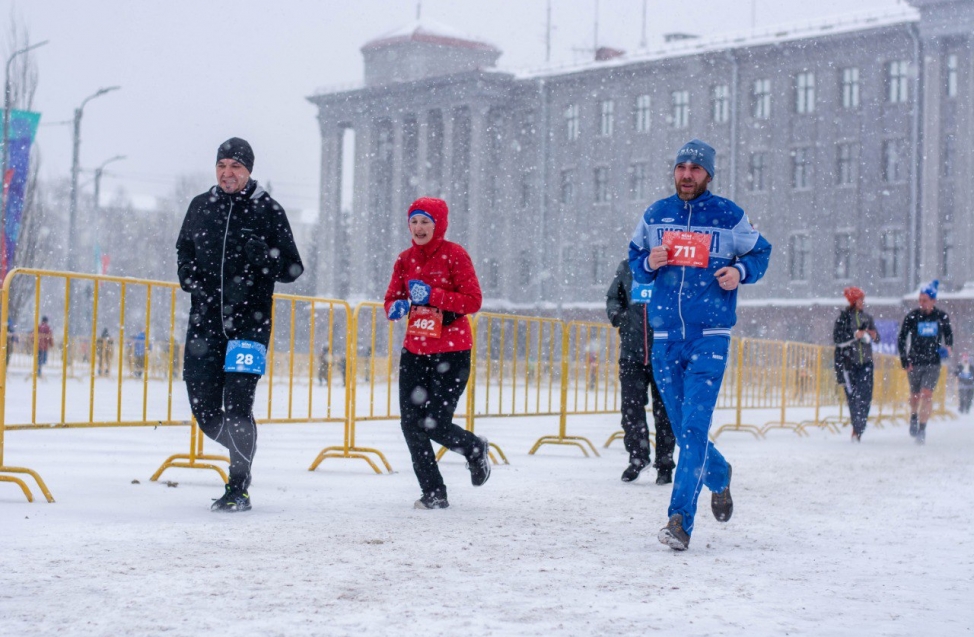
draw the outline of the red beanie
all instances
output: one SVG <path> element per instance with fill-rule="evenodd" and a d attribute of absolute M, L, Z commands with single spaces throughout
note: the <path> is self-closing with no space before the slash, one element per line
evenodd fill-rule
<path fill-rule="evenodd" d="M 860 300 L 865 298 L 865 294 L 863 290 L 858 287 L 851 286 L 844 289 L 843 293 L 850 305 L 855 305 Z"/>

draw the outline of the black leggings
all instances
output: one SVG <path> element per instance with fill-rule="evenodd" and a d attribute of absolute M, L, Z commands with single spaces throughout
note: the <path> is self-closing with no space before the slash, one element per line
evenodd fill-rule
<path fill-rule="evenodd" d="M 470 371 L 470 350 L 426 355 L 417 355 L 403 349 L 399 369 L 399 388 L 402 431 L 411 456 L 414 471 L 424 494 L 446 495 L 446 489 L 437 464 L 431 440 L 470 459 L 479 452 L 480 442 L 474 434 L 452 423 L 458 401 L 466 386 Z"/>
<path fill-rule="evenodd" d="M 653 466 L 659 470 L 672 470 L 675 466 L 673 459 L 675 440 L 670 421 L 653 376 L 651 364 L 643 365 L 637 360 L 621 358 L 619 364 L 622 410 L 622 424 L 624 432 L 624 445 L 630 456 L 630 462 L 650 462 L 650 452 L 646 408 L 651 394 L 654 423 L 656 434 L 656 461 Z"/>
<path fill-rule="evenodd" d="M 229 475 L 231 483 L 246 489 L 249 484 L 252 463 L 256 446 L 257 428 L 252 412 L 256 389 L 260 376 L 252 374 L 236 373 L 225 373 L 221 371 L 208 378 L 187 378 L 186 383 L 192 411 L 201 430 L 209 437 L 228 449 L 230 460 Z"/>

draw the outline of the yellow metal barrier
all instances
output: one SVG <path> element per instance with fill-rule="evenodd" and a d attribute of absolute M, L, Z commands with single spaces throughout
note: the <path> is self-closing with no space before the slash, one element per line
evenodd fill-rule
<path fill-rule="evenodd" d="M 382 452 L 374 448 L 357 446 L 356 441 L 356 421 L 361 420 L 388 419 L 399 417 L 392 412 L 393 371 L 394 331 L 397 325 L 390 320 L 383 330 L 379 326 L 380 319 L 385 320 L 383 304 L 372 302 L 359 303 L 351 315 L 346 336 L 346 378 L 352 381 L 346 383 L 346 399 L 343 445 L 323 448 L 308 469 L 313 472 L 327 458 L 352 458 L 364 460 L 377 473 L 383 473 L 370 456 L 374 455 L 382 462 L 388 472 L 392 473 L 392 467 Z M 360 371 L 364 374 L 370 389 L 369 411 L 367 416 L 360 417 L 357 412 L 357 388 Z M 360 370 L 359 359 L 361 332 L 362 327 L 368 327 L 368 336 L 365 340 L 366 363 Z M 376 388 L 385 386 L 385 410 L 376 404 Z M 383 364 L 376 365 L 376 353 L 381 351 L 384 355 Z M 376 385 L 378 372 L 384 380 L 384 385 Z"/>

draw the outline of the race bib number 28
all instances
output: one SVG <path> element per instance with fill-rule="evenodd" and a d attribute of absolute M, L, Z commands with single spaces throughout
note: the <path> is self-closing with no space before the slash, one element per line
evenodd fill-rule
<path fill-rule="evenodd" d="M 443 315 L 438 309 L 427 306 L 421 306 L 413 305 L 410 309 L 408 325 L 407 326 L 407 335 L 412 336 L 420 336 L 428 338 L 440 338 L 443 324 Z"/>
<path fill-rule="evenodd" d="M 668 256 L 667 265 L 685 266 L 705 268 L 709 265 L 709 252 L 711 241 L 710 235 L 704 233 L 692 232 L 664 231 L 662 239 L 662 244 L 668 247 Z"/>
<path fill-rule="evenodd" d="M 224 372 L 250 373 L 248 374 L 264 375 L 266 367 L 266 347 L 260 343 L 241 340 L 229 340 L 227 348 L 224 367 Z"/>

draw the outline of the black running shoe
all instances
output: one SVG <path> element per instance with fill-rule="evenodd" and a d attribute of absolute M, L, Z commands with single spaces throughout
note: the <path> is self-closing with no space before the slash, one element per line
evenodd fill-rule
<path fill-rule="evenodd" d="M 474 449 L 479 451 L 478 455 L 467 460 L 467 467 L 470 472 L 472 485 L 476 487 L 482 486 L 489 479 L 491 472 L 491 464 L 489 456 L 489 448 L 487 439 L 483 436 L 479 437 L 480 445 Z"/>
<path fill-rule="evenodd" d="M 666 485 L 672 483 L 672 469 L 659 469 L 657 472 L 656 485 Z"/>
<path fill-rule="evenodd" d="M 414 503 L 414 508 L 423 510 L 444 509 L 448 508 L 449 504 L 445 492 L 432 492 L 434 493 L 425 494 Z"/>
<path fill-rule="evenodd" d="M 247 490 L 227 483 L 225 486 L 225 492 L 223 496 L 215 501 L 211 506 L 211 511 L 218 512 L 239 512 L 251 510 L 252 506 Z"/>
<path fill-rule="evenodd" d="M 909 433 L 911 437 L 916 437 L 919 429 L 918 423 L 918 419 L 916 414 L 912 414 L 910 418 Z"/>
<path fill-rule="evenodd" d="M 672 549 L 678 551 L 683 551 L 688 549 L 690 537 L 682 527 L 682 523 L 683 519 L 681 514 L 674 514 L 669 519 L 667 525 L 660 530 L 658 534 L 658 540 Z"/>
<path fill-rule="evenodd" d="M 917 445 L 925 445 L 926 423 L 920 423 L 918 426 L 917 432 L 915 436 L 915 441 Z"/>
<path fill-rule="evenodd" d="M 732 467 L 728 462 L 728 483 L 724 490 L 718 493 L 712 493 L 712 511 L 716 519 L 720 522 L 727 522 L 731 518 L 733 511 L 733 503 L 730 491 L 730 484 L 732 472 Z"/>
<path fill-rule="evenodd" d="M 624 482 L 633 482 L 638 479 L 642 471 L 650 465 L 649 461 L 640 459 L 631 459 L 629 465 L 622 474 L 621 479 Z"/>

